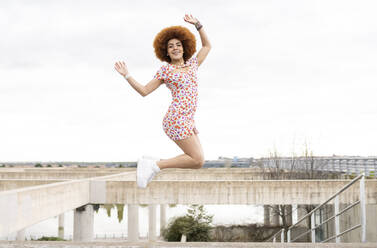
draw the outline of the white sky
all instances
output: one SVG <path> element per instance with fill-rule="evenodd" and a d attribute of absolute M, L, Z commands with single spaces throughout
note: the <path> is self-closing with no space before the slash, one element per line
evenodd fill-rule
<path fill-rule="evenodd" d="M 125 61 L 131 73 L 138 82 L 146 85 L 153 77 L 161 63 L 154 55 L 152 43 L 155 35 L 164 27 L 175 25 L 187 26 L 196 36 L 198 51 L 201 46 L 199 34 L 193 26 L 183 21 L 184 13 L 191 13 L 202 22 L 213 47 L 206 60 L 199 69 L 199 103 L 196 120 L 206 159 L 215 159 L 219 156 L 259 157 L 266 156 L 275 147 L 281 155 L 302 154 L 305 141 L 316 155 L 376 155 L 377 137 L 377 103 L 375 97 L 377 89 L 377 21 L 375 1 L 313 1 L 193 1 L 0 1 L 0 161 L 132 161 L 145 154 L 163 157 L 175 156 L 183 152 L 162 131 L 162 119 L 171 101 L 170 91 L 164 85 L 145 98 L 139 96 L 114 69 L 114 63 L 120 60 Z"/>

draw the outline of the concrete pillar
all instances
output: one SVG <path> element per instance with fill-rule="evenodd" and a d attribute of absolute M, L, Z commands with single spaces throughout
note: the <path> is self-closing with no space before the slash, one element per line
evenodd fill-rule
<path fill-rule="evenodd" d="M 139 241 L 139 206 L 136 204 L 128 204 L 128 241 L 131 242 L 135 242 Z"/>
<path fill-rule="evenodd" d="M 58 237 L 64 239 L 64 212 L 62 215 L 61 213 L 58 217 Z"/>
<path fill-rule="evenodd" d="M 264 224 L 265 226 L 269 226 L 270 224 L 270 206 L 268 205 L 264 205 Z"/>
<path fill-rule="evenodd" d="M 306 205 L 297 205 L 297 221 L 298 221 L 307 214 L 307 212 L 305 206 Z M 309 218 L 306 218 L 306 220 L 304 220 L 297 225 L 299 226 L 306 227 L 310 227 L 308 226 L 309 220 Z"/>
<path fill-rule="evenodd" d="M 165 229 L 166 225 L 166 213 L 167 205 L 165 204 L 160 204 L 160 237 L 162 237 L 162 231 L 164 227 Z"/>
<path fill-rule="evenodd" d="M 85 242 L 92 241 L 94 236 L 94 216 L 93 205 L 89 204 L 75 209 L 74 212 L 74 220 L 73 237 L 73 241 L 81 241 Z"/>
<path fill-rule="evenodd" d="M 156 239 L 156 204 L 149 204 L 148 208 L 149 210 L 149 225 L 148 240 L 151 241 L 155 241 Z"/>
<path fill-rule="evenodd" d="M 288 226 L 291 226 L 293 221 L 292 214 L 292 205 L 285 205 L 285 210 L 286 222 Z"/>
<path fill-rule="evenodd" d="M 272 218 L 271 219 L 271 225 L 274 226 L 279 226 L 279 218 L 280 220 L 279 213 L 279 206 L 277 205 L 272 205 L 272 209 L 271 214 Z"/>
<path fill-rule="evenodd" d="M 25 241 L 25 232 L 26 228 L 22 229 L 17 232 L 16 239 L 18 241 Z"/>

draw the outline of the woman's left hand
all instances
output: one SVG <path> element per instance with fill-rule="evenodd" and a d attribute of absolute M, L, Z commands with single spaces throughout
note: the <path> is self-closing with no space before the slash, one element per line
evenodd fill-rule
<path fill-rule="evenodd" d="M 198 22 L 199 21 L 195 18 L 190 14 L 191 15 L 185 14 L 184 20 L 189 23 L 194 24 Z"/>

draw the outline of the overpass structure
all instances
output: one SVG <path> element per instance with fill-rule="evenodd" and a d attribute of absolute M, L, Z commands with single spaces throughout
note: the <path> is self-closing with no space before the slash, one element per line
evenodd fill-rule
<path fill-rule="evenodd" d="M 300 170 L 305 171 L 309 171 L 313 170 L 316 171 L 337 172 L 344 173 L 350 175 L 358 175 L 362 173 L 369 177 L 377 178 L 377 157 L 342 156 L 322 157 L 308 156 L 310 157 L 285 157 L 267 158 L 253 159 L 249 162 L 253 167 L 272 168 L 276 168 L 285 169 L 293 171 Z M 241 161 L 244 163 L 247 161 Z"/>
<path fill-rule="evenodd" d="M 107 204 L 122 203 L 128 205 L 128 242 L 139 242 L 138 225 L 138 204 L 149 204 L 149 241 L 156 242 L 156 205 L 160 204 L 162 217 L 164 213 L 166 204 L 229 204 L 292 205 L 321 204 L 350 181 L 346 179 L 330 180 L 263 180 L 263 174 L 259 169 L 247 168 L 238 169 L 232 168 L 212 168 L 196 170 L 178 169 L 167 169 L 162 171 L 149 185 L 146 189 L 141 189 L 136 186 L 136 172 L 134 168 L 118 169 L 62 169 L 58 168 L 44 169 L 0 169 L 0 237 L 17 232 L 17 240 L 24 240 L 25 228 L 52 217 L 57 216 L 64 222 L 64 213 L 74 209 L 74 228 L 73 241 L 81 242 L 86 241 L 93 241 L 93 232 L 94 204 Z M 370 179 L 365 181 L 365 187 L 367 210 L 367 242 L 377 242 L 377 179 Z M 355 187 L 348 190 L 339 198 L 340 204 L 348 204 L 357 200 L 359 196 L 359 188 Z M 7 242 L 0 242 L 0 246 L 7 244 L 7 247 L 14 247 L 12 242 Z M 165 220 L 161 217 L 161 226 L 165 226 Z"/>

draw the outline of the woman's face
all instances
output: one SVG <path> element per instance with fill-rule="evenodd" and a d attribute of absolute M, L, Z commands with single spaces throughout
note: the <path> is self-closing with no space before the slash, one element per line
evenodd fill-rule
<path fill-rule="evenodd" d="M 169 56 L 171 60 L 178 60 L 182 58 L 184 53 L 183 46 L 180 40 L 174 38 L 170 40 L 169 39 L 167 46 L 167 50 L 168 56 Z"/>

